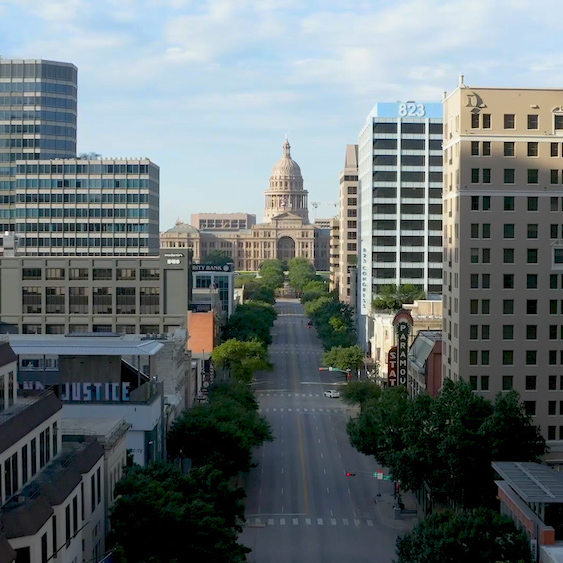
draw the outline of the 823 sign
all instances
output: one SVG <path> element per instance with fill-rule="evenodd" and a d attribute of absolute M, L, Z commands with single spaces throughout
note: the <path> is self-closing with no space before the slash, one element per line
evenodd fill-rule
<path fill-rule="evenodd" d="M 406 103 L 400 103 L 398 113 L 399 117 L 424 117 L 426 113 L 424 104 L 417 104 L 413 102 L 408 102 Z"/>

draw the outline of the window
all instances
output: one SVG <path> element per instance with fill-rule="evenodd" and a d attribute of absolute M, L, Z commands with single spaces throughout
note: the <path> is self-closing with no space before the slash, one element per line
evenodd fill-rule
<path fill-rule="evenodd" d="M 481 353 L 481 365 L 486 366 L 488 366 L 490 362 L 490 354 L 489 350 L 482 350 Z"/>
<path fill-rule="evenodd" d="M 503 263 L 508 264 L 514 263 L 514 258 L 515 254 L 513 248 L 507 248 L 503 249 Z"/>
<path fill-rule="evenodd" d="M 526 339 L 529 340 L 537 340 L 537 325 L 526 325 Z"/>
<path fill-rule="evenodd" d="M 477 168 L 472 168 L 471 171 L 471 183 L 479 183 L 480 174 L 480 170 Z"/>
<path fill-rule="evenodd" d="M 491 231 L 490 229 L 491 225 L 487 223 L 483 223 L 482 226 L 482 238 L 485 239 L 489 239 L 491 235 Z"/>
<path fill-rule="evenodd" d="M 539 178 L 539 170 L 537 169 L 528 169 L 527 172 L 528 183 L 531 184 L 538 184 Z"/>
<path fill-rule="evenodd" d="M 477 365 L 478 361 L 478 352 L 475 350 L 470 350 L 469 353 L 469 364 L 472 365 Z"/>
<path fill-rule="evenodd" d="M 527 350 L 526 353 L 526 365 L 536 365 L 537 363 L 537 351 L 533 350 Z"/>
<path fill-rule="evenodd" d="M 550 227 L 550 238 L 553 239 L 557 239 L 558 237 L 558 233 L 559 229 L 557 224 L 551 224 Z"/>
<path fill-rule="evenodd" d="M 482 261 L 485 265 L 485 263 L 490 263 L 490 248 L 483 248 L 482 251 Z"/>
<path fill-rule="evenodd" d="M 48 559 L 48 548 L 47 537 L 47 533 L 44 533 L 41 537 L 41 563 L 47 563 Z"/>
<path fill-rule="evenodd" d="M 559 198 L 557 197 L 550 197 L 550 211 L 555 212 L 553 211 L 557 212 L 559 209 Z"/>
<path fill-rule="evenodd" d="M 140 314 L 159 314 L 160 310 L 160 289 L 157 287 L 140 287 Z"/>
<path fill-rule="evenodd" d="M 482 274 L 482 289 L 490 289 L 490 274 Z"/>
<path fill-rule="evenodd" d="M 550 183 L 553 184 L 558 184 L 559 182 L 559 170 L 555 169 L 551 169 L 553 170 L 550 170 Z"/>
<path fill-rule="evenodd" d="M 491 142 L 487 141 L 483 141 L 482 146 L 482 155 L 485 156 L 490 156 L 491 154 Z"/>
<path fill-rule="evenodd" d="M 140 280 L 142 281 L 146 281 L 151 280 L 158 281 L 160 276 L 160 270 L 155 268 L 151 269 L 141 268 L 140 271 Z"/>
<path fill-rule="evenodd" d="M 488 391 L 489 389 L 489 376 L 481 376 L 481 391 Z"/>
<path fill-rule="evenodd" d="M 116 271 L 116 276 L 118 281 L 121 280 L 135 280 L 136 278 L 136 270 L 131 268 L 118 268 Z"/>
<path fill-rule="evenodd" d="M 515 169 L 504 169 L 504 183 L 507 184 L 514 184 L 515 180 Z"/>
<path fill-rule="evenodd" d="M 479 117 L 480 117 L 478 113 L 472 113 L 471 116 L 471 128 L 479 128 Z"/>
<path fill-rule="evenodd" d="M 471 248 L 470 253 L 470 259 L 471 263 L 475 263 L 474 264 L 479 262 L 479 249 L 477 248 Z"/>
<path fill-rule="evenodd" d="M 113 289 L 108 287 L 92 287 L 93 296 L 93 314 L 112 314 L 113 309 L 112 306 L 112 295 Z"/>
<path fill-rule="evenodd" d="M 555 440 L 556 438 L 556 426 L 550 425 L 552 426 L 548 426 L 548 433 L 547 440 Z"/>
<path fill-rule="evenodd" d="M 538 287 L 538 278 L 537 274 L 527 274 L 527 289 L 537 289 Z"/>
<path fill-rule="evenodd" d="M 490 314 L 490 300 L 488 299 L 483 299 L 481 302 L 481 314 L 486 315 Z"/>
<path fill-rule="evenodd" d="M 49 280 L 64 280 L 65 278 L 65 270 L 62 268 L 47 268 L 46 273 L 46 279 Z"/>
<path fill-rule="evenodd" d="M 31 439 L 31 475 L 33 476 L 36 474 L 37 470 L 37 455 L 36 438 Z"/>
<path fill-rule="evenodd" d="M 514 289 L 514 275 L 512 274 L 504 274 L 503 277 L 503 288 L 506 289 Z"/>
<path fill-rule="evenodd" d="M 478 300 L 473 299 L 471 300 L 470 301 L 470 314 L 478 314 Z"/>
<path fill-rule="evenodd" d="M 504 142 L 504 156 L 512 157 L 515 156 L 515 143 L 513 142 Z"/>
<path fill-rule="evenodd" d="M 502 389 L 505 391 L 509 391 L 513 389 L 513 376 L 507 375 L 503 376 L 502 377 Z"/>
<path fill-rule="evenodd" d="M 483 174 L 482 183 L 487 184 L 491 183 L 491 169 L 487 168 L 483 168 Z"/>
<path fill-rule="evenodd" d="M 483 117 L 482 124 L 483 129 L 490 129 L 491 127 L 491 115 L 489 114 L 483 114 L 482 117 Z"/>
<path fill-rule="evenodd" d="M 527 300 L 526 303 L 526 313 L 530 315 L 531 314 L 537 314 L 537 300 Z"/>
<path fill-rule="evenodd" d="M 552 416 L 556 415 L 556 408 L 557 402 L 555 401 L 548 401 L 548 415 Z"/>
<path fill-rule="evenodd" d="M 476 391 L 477 389 L 477 383 L 478 379 L 477 376 L 470 376 L 469 378 L 469 382 L 471 389 L 471 390 Z"/>
<path fill-rule="evenodd" d="M 471 144 L 471 155 L 474 156 L 478 156 L 479 154 L 479 142 L 477 141 L 472 141 Z"/>
<path fill-rule="evenodd" d="M 504 224 L 504 238 L 506 239 L 510 239 L 514 238 L 515 229 L 515 225 L 513 224 Z"/>
<path fill-rule="evenodd" d="M 479 196 L 471 196 L 471 209 L 472 211 L 477 210 L 479 210 Z"/>
<path fill-rule="evenodd" d="M 78 531 L 78 498 L 76 495 L 73 499 L 72 513 L 73 515 L 73 535 L 76 535 Z"/>
<path fill-rule="evenodd" d="M 482 196 L 482 208 L 485 212 L 486 211 L 490 210 L 490 196 Z"/>
<path fill-rule="evenodd" d="M 556 300 L 550 300 L 549 305 L 549 314 L 552 315 L 557 315 L 558 309 L 558 301 Z"/>
<path fill-rule="evenodd" d="M 528 224 L 527 227 L 527 238 L 532 239 L 537 239 L 538 237 L 538 224 Z"/>
<path fill-rule="evenodd" d="M 515 200 L 514 196 L 505 196 L 504 199 L 504 211 L 514 211 Z"/>
<path fill-rule="evenodd" d="M 479 224 L 471 224 L 471 238 L 479 238 Z"/>
<path fill-rule="evenodd" d="M 556 264 L 563 264 L 563 247 L 554 247 L 553 250 L 553 263 Z"/>
<path fill-rule="evenodd" d="M 70 503 L 66 506 L 65 511 L 65 537 L 67 548 L 70 544 L 71 534 L 71 520 L 70 507 Z"/>
<path fill-rule="evenodd" d="M 527 122 L 527 128 L 530 130 L 537 130 L 539 126 L 539 116 L 536 114 L 530 114 L 532 115 L 528 115 Z"/>
<path fill-rule="evenodd" d="M 557 365 L 557 351 L 555 350 L 549 350 L 548 353 L 548 365 Z"/>
<path fill-rule="evenodd" d="M 549 376 L 548 379 L 548 389 L 551 390 L 556 390 L 557 386 L 557 376 Z M 560 413 L 563 414 L 563 411 Z"/>
<path fill-rule="evenodd" d="M 527 263 L 532 264 L 534 264 L 538 262 L 538 249 L 527 249 Z"/>
<path fill-rule="evenodd" d="M 553 157 L 558 157 L 559 152 L 558 147 L 559 144 L 554 142 L 553 141 L 550 145 L 550 156 Z"/>
<path fill-rule="evenodd" d="M 503 302 L 503 314 L 506 315 L 510 315 L 514 314 L 514 300 L 512 299 L 504 299 Z"/>
<path fill-rule="evenodd" d="M 477 340 L 478 338 L 478 325 L 470 325 L 470 340 Z"/>
<path fill-rule="evenodd" d="M 563 128 L 563 115 L 559 114 L 555 114 L 554 117 L 554 128 L 557 132 L 557 130 L 562 130 Z"/>
<path fill-rule="evenodd" d="M 27 444 L 22 447 L 22 456 L 21 454 L 22 462 L 22 485 L 26 484 L 28 480 L 28 448 Z"/>
<path fill-rule="evenodd" d="M 515 114 L 504 114 L 504 129 L 514 129 L 515 127 Z"/>
<path fill-rule="evenodd" d="M 101 501 L 101 469 L 99 466 L 96 473 L 97 483 L 97 503 L 98 505 Z"/>
<path fill-rule="evenodd" d="M 534 401 L 524 401 L 524 405 L 525 411 L 528 416 L 535 416 L 536 412 L 536 402 Z"/>
<path fill-rule="evenodd" d="M 95 477 L 94 473 L 91 477 L 91 511 L 94 512 L 95 510 L 96 505 L 95 500 L 96 500 L 95 481 Z"/>
<path fill-rule="evenodd" d="M 514 336 L 514 325 L 503 325 L 503 340 L 513 340 Z"/>
<path fill-rule="evenodd" d="M 538 142 L 528 142 L 527 145 L 527 156 L 532 157 L 537 157 L 539 153 L 538 152 Z"/>
<path fill-rule="evenodd" d="M 536 390 L 537 380 L 536 376 L 532 376 L 528 375 L 525 378 L 525 389 L 528 390 Z"/>
<path fill-rule="evenodd" d="M 479 285 L 479 275 L 477 274 L 470 274 L 470 288 L 473 289 L 478 289 Z"/>
<path fill-rule="evenodd" d="M 97 280 L 104 281 L 112 280 L 112 269 L 110 268 L 94 268 L 93 271 L 93 280 Z"/>
<path fill-rule="evenodd" d="M 549 325 L 549 339 L 552 340 L 557 340 L 558 336 L 557 335 L 558 329 L 558 325 Z"/>
<path fill-rule="evenodd" d="M 513 351 L 511 350 L 503 350 L 502 353 L 502 364 L 505 365 L 513 365 Z"/>

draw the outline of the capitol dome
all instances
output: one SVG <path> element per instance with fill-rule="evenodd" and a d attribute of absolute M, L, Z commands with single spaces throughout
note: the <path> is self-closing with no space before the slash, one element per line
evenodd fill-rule
<path fill-rule="evenodd" d="M 175 233 L 188 234 L 192 233 L 194 234 L 199 232 L 198 229 L 191 225 L 183 222 L 178 218 L 175 224 L 175 226 L 164 232 L 169 233 Z"/>
<path fill-rule="evenodd" d="M 289 141 L 286 138 L 283 148 L 283 156 L 274 166 L 272 172 L 272 178 L 288 178 L 295 179 L 297 178 L 302 179 L 301 171 L 299 165 L 291 158 Z"/>

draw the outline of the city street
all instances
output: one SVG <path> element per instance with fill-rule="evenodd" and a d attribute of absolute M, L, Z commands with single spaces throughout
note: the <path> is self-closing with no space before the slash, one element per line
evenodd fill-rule
<path fill-rule="evenodd" d="M 372 473 L 380 468 L 373 459 L 356 452 L 349 443 L 345 428 L 346 422 L 353 410 L 338 399 L 324 397 L 323 392 L 344 383 L 344 374 L 318 370 L 323 352 L 314 328 L 308 328 L 302 307 L 297 300 L 284 299 L 277 302 L 278 318 L 273 329 L 273 342 L 270 348 L 270 360 L 274 365 L 274 372 L 259 374 L 254 385 L 262 414 L 270 421 L 275 440 L 256 451 L 255 460 L 258 465 L 248 476 L 246 510 L 247 524 L 239 540 L 253 550 L 248 557 L 249 562 L 264 563 L 312 562 L 333 563 L 389 562 L 393 560 L 398 530 L 382 520 L 374 502 L 378 487 L 387 498 L 394 488 L 392 482 L 375 480 Z M 348 478 L 346 472 L 356 473 Z"/>

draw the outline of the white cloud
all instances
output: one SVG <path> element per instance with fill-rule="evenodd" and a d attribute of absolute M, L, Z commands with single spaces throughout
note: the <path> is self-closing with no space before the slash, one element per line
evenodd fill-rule
<path fill-rule="evenodd" d="M 42 19 L 53 22 L 66 22 L 76 20 L 79 16 L 84 17 L 89 10 L 89 6 L 87 0 L 46 0 L 42 1 L 30 0 L 7 0 L 10 2 L 28 10 Z"/>

